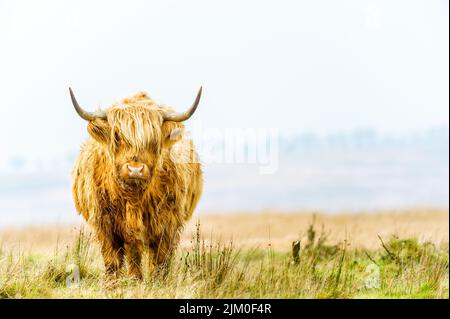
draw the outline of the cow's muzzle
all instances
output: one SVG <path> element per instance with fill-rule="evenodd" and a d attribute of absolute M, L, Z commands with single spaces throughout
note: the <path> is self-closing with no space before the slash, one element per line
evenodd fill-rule
<path fill-rule="evenodd" d="M 120 170 L 120 176 L 125 182 L 129 181 L 142 180 L 142 181 L 149 180 L 150 176 L 150 172 L 148 167 L 146 164 L 138 162 L 128 162 L 124 164 L 123 164 Z"/>

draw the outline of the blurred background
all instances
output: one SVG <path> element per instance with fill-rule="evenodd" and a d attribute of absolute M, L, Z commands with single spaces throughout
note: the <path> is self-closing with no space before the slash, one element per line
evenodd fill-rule
<path fill-rule="evenodd" d="M 203 85 L 204 91 L 199 109 L 187 125 L 192 132 L 202 130 L 195 142 L 200 145 L 217 138 L 216 153 L 224 147 L 220 137 L 207 132 L 231 129 L 276 129 L 276 169 L 269 174 L 260 174 L 260 163 L 204 161 L 205 180 L 204 193 L 198 208 L 198 213 L 320 210 L 330 214 L 416 207 L 449 208 L 449 1 L 228 1 L 224 2 L 200 1 L 16 1 L 0 0 L 0 226 L 69 223 L 79 220 L 72 202 L 70 173 L 81 144 L 87 138 L 86 123 L 75 114 L 69 98 L 67 86 L 72 86 L 81 104 L 88 109 L 107 107 L 117 100 L 144 90 L 157 102 L 182 110 L 192 103 L 199 85 Z"/>

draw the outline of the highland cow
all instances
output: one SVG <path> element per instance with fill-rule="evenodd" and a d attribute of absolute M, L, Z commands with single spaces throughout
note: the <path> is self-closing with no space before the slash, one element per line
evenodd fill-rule
<path fill-rule="evenodd" d="M 142 279 L 142 255 L 148 253 L 150 271 L 157 269 L 166 269 L 177 246 L 183 227 L 192 215 L 202 192 L 202 172 L 193 143 L 186 135 L 182 122 L 186 120 L 196 111 L 201 95 L 201 87 L 192 106 L 185 113 L 177 113 L 168 107 L 156 104 L 144 92 L 127 98 L 105 110 L 94 112 L 87 112 L 78 104 L 71 89 L 69 88 L 73 106 L 80 117 L 89 122 L 87 127 L 90 137 L 82 146 L 73 171 L 73 193 L 76 209 L 93 229 L 100 244 L 106 270 L 107 278 L 114 278 L 126 260 L 129 275 Z"/>

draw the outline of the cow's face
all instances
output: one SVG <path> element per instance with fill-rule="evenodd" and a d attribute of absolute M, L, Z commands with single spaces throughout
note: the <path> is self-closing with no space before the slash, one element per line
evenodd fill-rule
<path fill-rule="evenodd" d="M 99 111 L 94 113 L 83 110 L 78 104 L 72 91 L 70 89 L 71 99 L 76 111 L 82 118 L 89 121 L 88 130 L 91 136 L 97 141 L 112 164 L 111 169 L 121 185 L 127 188 L 147 186 L 154 176 L 156 169 L 162 165 L 162 154 L 170 149 L 172 145 L 181 139 L 184 127 L 181 122 L 188 119 L 195 111 L 199 103 L 202 91 L 200 87 L 195 102 L 185 113 L 178 113 L 163 107 L 159 107 L 143 93 L 137 95 L 131 98 L 124 99 L 120 105 L 116 105 L 105 111 Z"/>
<path fill-rule="evenodd" d="M 172 145 L 181 139 L 184 127 L 183 124 L 171 121 L 164 121 L 160 110 L 151 110 L 144 107 L 128 106 L 123 108 L 113 108 L 109 110 L 107 120 L 99 119 L 92 121 L 88 124 L 88 131 L 93 138 L 104 146 L 105 152 L 107 152 L 114 166 L 114 174 L 119 180 L 120 184 L 126 187 L 145 187 L 151 180 L 155 173 L 155 171 L 162 163 L 161 159 L 162 153 L 168 151 Z"/>

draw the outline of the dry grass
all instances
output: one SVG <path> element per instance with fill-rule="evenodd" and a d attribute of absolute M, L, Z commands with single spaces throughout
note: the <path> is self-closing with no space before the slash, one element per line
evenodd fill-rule
<path fill-rule="evenodd" d="M 169 270 L 167 277 L 153 276 L 146 271 L 144 282 L 135 282 L 124 273 L 115 288 L 107 288 L 104 284 L 102 259 L 90 233 L 77 226 L 2 230 L 0 236 L 0 298 L 246 298 L 449 298 L 449 279 L 448 212 L 436 210 L 417 210 L 400 213 L 387 212 L 361 215 L 327 215 L 277 214 L 273 213 L 259 214 L 209 215 L 201 217 L 202 230 L 191 223 L 184 234 L 184 240 Z M 80 279 L 78 285 L 67 285 L 67 279 L 73 270 L 74 265 L 79 269 Z M 375 265 L 379 272 L 376 288 L 367 285 Z M 296 248 L 297 255 L 293 256 L 290 250 L 293 240 L 298 241 Z"/>
<path fill-rule="evenodd" d="M 219 214 L 200 216 L 203 232 L 207 234 L 214 234 L 216 238 L 227 239 L 232 238 L 238 244 L 244 244 L 248 246 L 266 246 L 269 242 L 269 237 L 272 246 L 278 250 L 290 250 L 290 242 L 300 237 L 305 238 L 305 230 L 315 216 L 316 222 L 319 227 L 324 226 L 329 233 L 329 241 L 334 244 L 346 239 L 353 247 L 370 249 L 379 247 L 378 235 L 385 237 L 396 235 L 400 237 L 413 237 L 421 241 L 428 241 L 438 244 L 449 241 L 449 211 L 444 209 L 423 209 L 392 211 L 371 212 L 356 214 L 343 213 L 335 214 L 324 214 L 312 212 L 298 212 L 287 213 L 279 212 L 255 213 Z M 189 235 L 195 224 L 191 222 L 187 230 Z"/>
<path fill-rule="evenodd" d="M 307 227 L 314 218 L 318 227 L 325 226 L 329 234 L 328 239 L 330 243 L 335 244 L 346 239 L 353 247 L 371 249 L 379 247 L 378 235 L 385 238 L 394 235 L 403 238 L 416 238 L 421 242 L 429 241 L 436 244 L 448 243 L 449 233 L 449 211 L 444 209 L 427 209 L 423 208 L 399 211 L 386 211 L 356 214 L 343 213 L 337 214 L 329 214 L 310 212 L 274 212 L 219 214 L 206 214 L 194 217 L 187 226 L 183 236 L 182 247 L 188 247 L 197 221 L 201 221 L 203 233 L 212 239 L 226 241 L 232 239 L 236 246 L 253 247 L 265 247 L 270 243 L 273 248 L 280 251 L 286 251 L 290 249 L 291 241 L 299 239 L 305 239 Z M 53 251 L 57 245 L 62 248 L 74 241 L 74 232 L 80 225 L 66 226 L 45 226 L 20 228 L 0 229 L 0 241 L 4 247 L 17 248 L 27 251 Z"/>

